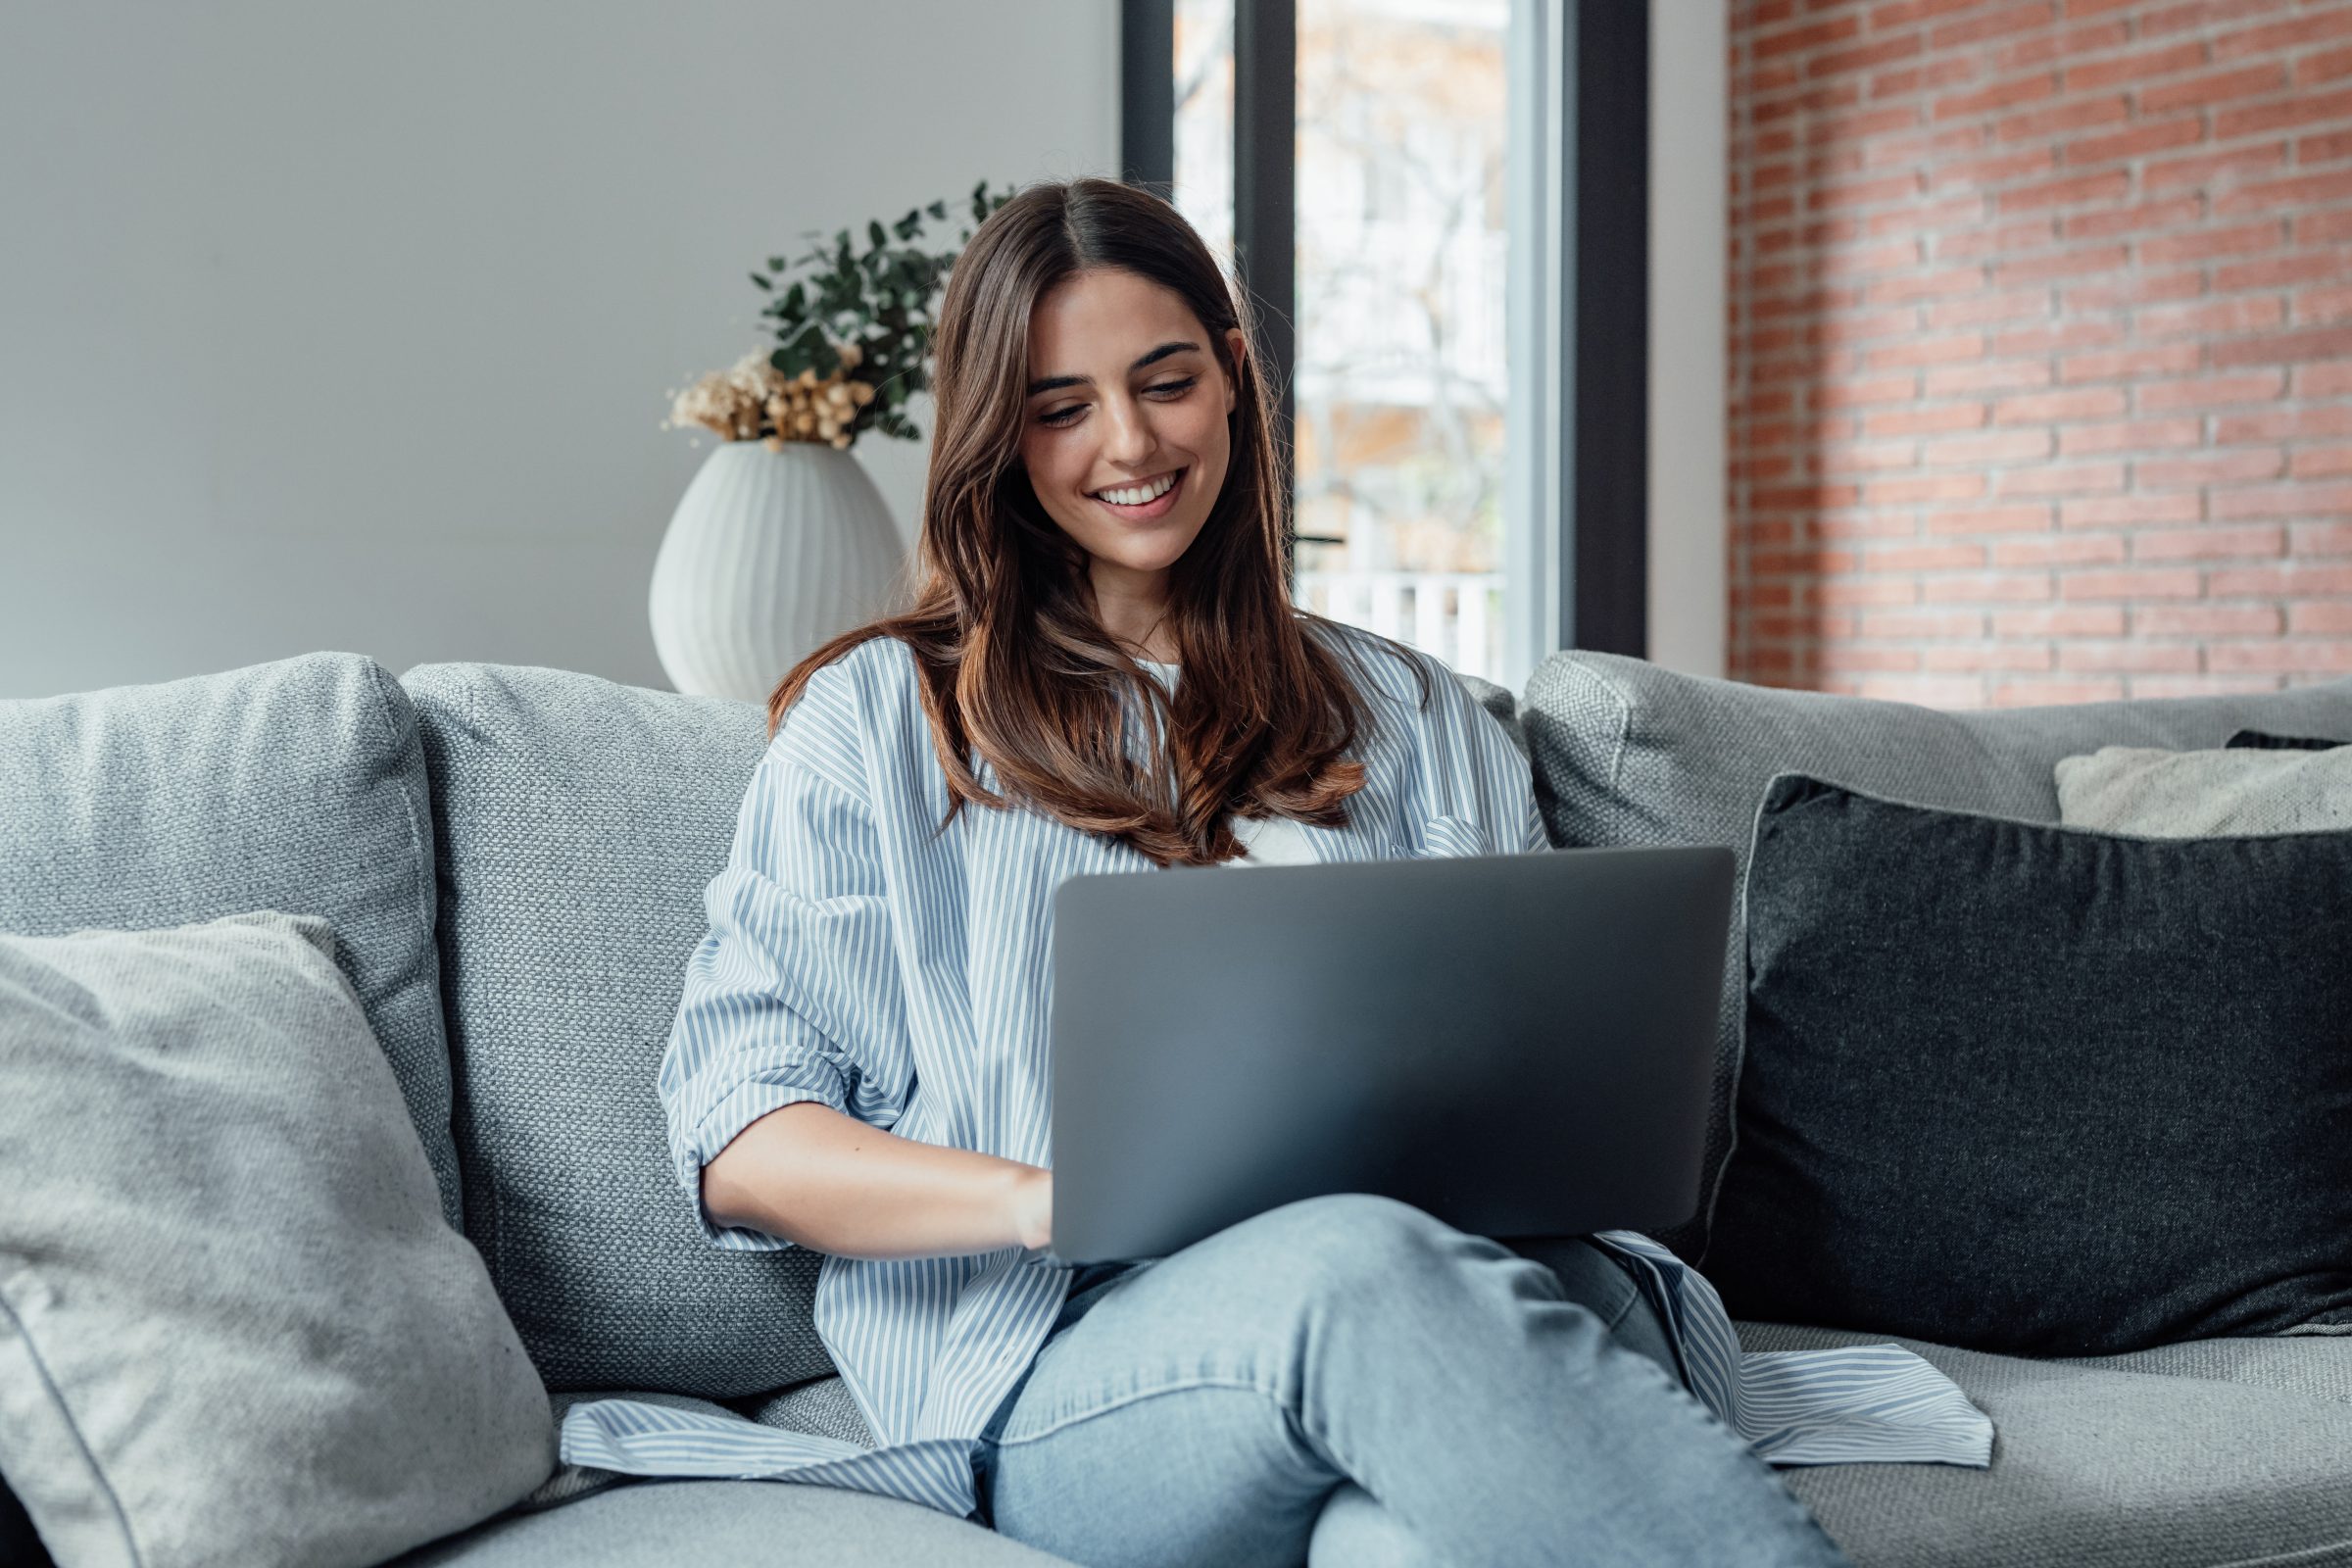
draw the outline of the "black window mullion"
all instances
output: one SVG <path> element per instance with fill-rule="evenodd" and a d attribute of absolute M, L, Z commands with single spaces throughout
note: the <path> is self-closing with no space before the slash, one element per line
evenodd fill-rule
<path fill-rule="evenodd" d="M 1282 474 L 1277 490 L 1282 505 L 1285 570 L 1295 567 L 1296 287 L 1297 39 L 1295 0 L 1236 0 L 1235 27 L 1234 228 L 1237 269 L 1258 318 L 1257 368 L 1274 397 L 1274 441 Z"/>

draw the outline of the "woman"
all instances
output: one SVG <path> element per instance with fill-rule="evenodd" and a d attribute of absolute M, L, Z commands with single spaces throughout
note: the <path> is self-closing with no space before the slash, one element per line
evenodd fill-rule
<path fill-rule="evenodd" d="M 820 1251 L 815 1322 L 878 1447 L 612 1399 L 575 1407 L 564 1427 L 566 1460 L 643 1473 L 766 1475 L 906 1496 L 1085 1564 L 1842 1563 L 1836 1548 L 1732 1424 L 1752 1389 L 1711 1292 L 1655 1244 L 1625 1234 L 1513 1250 L 1371 1194 L 1315 1198 L 1258 1215 L 1167 1257 L 1071 1267 L 1053 1259 L 1046 972 L 1053 889 L 1073 873 L 1546 849 L 1527 765 L 1499 724 L 1429 655 L 1294 609 L 1287 600 L 1278 469 L 1247 323 L 1201 240 L 1164 201 L 1104 179 L 1032 186 L 985 220 L 952 272 L 937 338 L 937 418 L 913 607 L 818 647 L 780 684 L 728 865 L 708 889 L 710 931 L 693 956 L 661 1078 L 678 1175 L 703 1235 L 719 1248 Z M 1974 1439 L 1906 1356 L 1900 1402 L 1946 1425 L 1890 1442 L 1883 1419 L 1836 1452 L 1838 1412 L 1893 1363 L 1842 1362 L 1830 1398 L 1785 1379 L 1771 1406 L 1784 1456 L 1952 1459 Z M 1137 932 L 1135 962 L 1156 963 L 1181 933 Z"/>

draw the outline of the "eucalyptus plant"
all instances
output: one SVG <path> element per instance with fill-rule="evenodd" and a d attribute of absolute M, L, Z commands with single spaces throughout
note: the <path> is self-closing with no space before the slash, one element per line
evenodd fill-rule
<path fill-rule="evenodd" d="M 932 312 L 953 265 L 978 225 L 1016 192 L 1012 185 L 992 196 L 984 178 L 970 192 L 970 222 L 962 228 L 953 250 L 933 250 L 923 243 L 926 220 L 946 220 L 950 209 L 945 199 L 909 211 L 886 228 L 878 219 L 866 224 L 867 249 L 857 255 L 848 227 L 823 240 L 819 229 L 803 231 L 819 242 L 798 258 L 769 257 L 765 270 L 751 272 L 752 281 L 772 298 L 760 315 L 773 320 L 776 345 L 767 362 L 788 380 L 824 382 L 857 370 L 858 379 L 873 386 L 873 396 L 840 426 L 849 435 L 870 426 L 888 435 L 913 439 L 921 433 L 902 412 L 908 397 L 929 387 L 929 350 L 936 323 Z"/>

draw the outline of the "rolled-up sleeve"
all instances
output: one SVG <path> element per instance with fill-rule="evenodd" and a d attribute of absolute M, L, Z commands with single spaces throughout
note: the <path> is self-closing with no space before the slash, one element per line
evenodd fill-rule
<path fill-rule="evenodd" d="M 884 1127 L 897 1118 L 906 1078 L 904 993 L 895 958 L 886 883 L 875 821 L 862 795 L 843 780 L 857 772 L 833 747 L 840 735 L 829 667 L 812 680 L 759 764 L 743 801 L 728 862 L 705 889 L 708 930 L 687 963 L 680 1003 L 658 1077 L 677 1178 L 705 1239 L 724 1250 L 782 1250 L 796 1244 L 763 1231 L 714 1225 L 702 1199 L 702 1168 L 753 1121 L 786 1104 L 813 1101 Z"/>

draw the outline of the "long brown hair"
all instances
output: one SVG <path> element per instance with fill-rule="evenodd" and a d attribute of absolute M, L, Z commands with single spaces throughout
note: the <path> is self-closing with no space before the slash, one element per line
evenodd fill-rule
<path fill-rule="evenodd" d="M 1364 765 L 1344 756 L 1378 718 L 1336 656 L 1347 636 L 1307 637 L 1305 627 L 1341 625 L 1291 605 L 1284 555 L 1286 498 L 1255 349 L 1223 368 L 1238 380 L 1227 475 L 1199 536 L 1170 569 L 1168 616 L 1182 668 L 1174 699 L 1109 638 L 1082 592 L 1089 554 L 1045 513 L 1018 459 L 1032 309 L 1054 285 L 1083 269 L 1120 269 L 1177 292 L 1223 354 L 1231 326 L 1258 341 L 1245 295 L 1231 287 L 1198 232 L 1171 205 L 1146 190 L 1100 177 L 1030 184 L 982 221 L 950 272 L 935 338 L 936 421 L 915 561 L 921 581 L 912 607 L 835 636 L 802 659 L 767 700 L 771 737 L 811 673 L 866 639 L 890 635 L 912 649 L 935 751 L 952 795 L 942 831 L 968 801 L 1003 809 L 1014 804 L 981 786 L 966 760 L 976 750 L 1018 802 L 1081 830 L 1118 837 L 1159 865 L 1218 863 L 1244 853 L 1225 815 L 1287 816 L 1332 828 L 1347 824 L 1346 798 L 1365 785 Z M 1150 706 L 1153 773 L 1141 775 L 1122 752 L 1121 689 L 1132 686 Z M 1396 648 L 1430 701 L 1426 668 L 1389 639 L 1353 633 Z"/>

